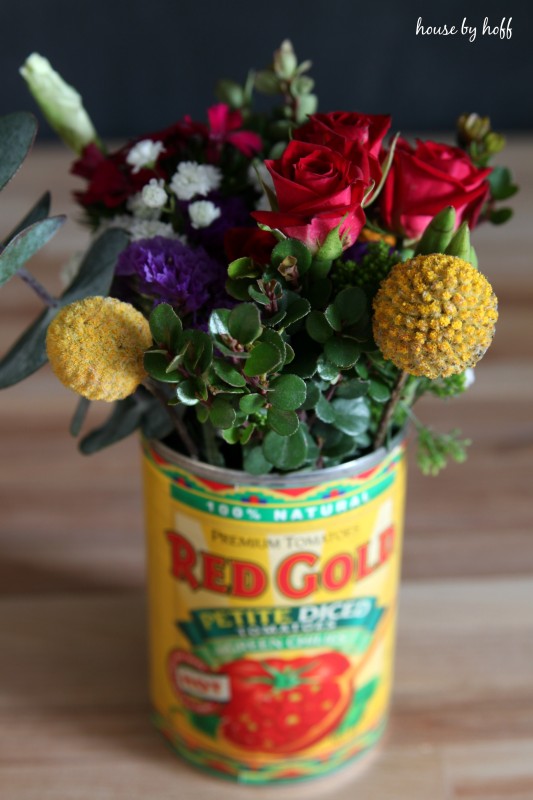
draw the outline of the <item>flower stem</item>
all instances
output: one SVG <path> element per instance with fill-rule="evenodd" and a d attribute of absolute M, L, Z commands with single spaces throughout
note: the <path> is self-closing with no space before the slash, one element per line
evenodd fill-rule
<path fill-rule="evenodd" d="M 168 405 L 168 399 L 155 383 L 148 379 L 143 382 L 143 386 L 161 403 L 171 419 L 178 435 L 188 454 L 193 460 L 199 460 L 199 454 L 195 444 L 189 434 L 181 418 L 173 407 Z"/>
<path fill-rule="evenodd" d="M 50 308 L 58 307 L 59 301 L 51 295 L 41 283 L 29 272 L 24 268 L 19 269 L 17 274 L 22 280 L 30 286 L 41 300 Z"/>
<path fill-rule="evenodd" d="M 406 371 L 401 371 L 398 376 L 390 398 L 386 406 L 379 424 L 374 443 L 374 449 L 381 447 L 384 442 L 388 427 L 402 394 L 404 388 L 409 375 Z"/>

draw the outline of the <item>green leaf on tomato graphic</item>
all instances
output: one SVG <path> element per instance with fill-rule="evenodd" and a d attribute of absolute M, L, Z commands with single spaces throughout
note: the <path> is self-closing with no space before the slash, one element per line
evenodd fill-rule
<path fill-rule="evenodd" d="M 361 719 L 366 709 L 367 704 L 375 692 L 379 684 L 379 679 L 375 678 L 364 685 L 357 689 L 353 700 L 341 724 L 336 731 L 337 734 L 342 734 L 353 728 Z"/>

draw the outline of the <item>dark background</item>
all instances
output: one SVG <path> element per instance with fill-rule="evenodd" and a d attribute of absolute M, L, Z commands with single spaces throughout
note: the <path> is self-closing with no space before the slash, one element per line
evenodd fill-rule
<path fill-rule="evenodd" d="M 0 64 L 3 80 L 0 113 L 35 108 L 17 69 L 33 50 L 49 58 L 55 68 L 80 91 L 99 134 L 105 138 L 137 135 L 165 126 L 186 113 L 203 120 L 206 107 L 214 101 L 213 88 L 217 78 L 226 76 L 243 82 L 249 67 L 261 68 L 270 62 L 272 53 L 286 36 L 292 40 L 300 61 L 309 58 L 314 62 L 312 70 L 321 110 L 355 110 L 393 114 L 393 128 L 404 131 L 451 130 L 458 115 L 468 110 L 490 115 L 496 131 L 533 129 L 531 94 L 533 75 L 531 4 L 500 2 L 445 2 L 349 0 L 139 0 L 19 0 L 2 0 Z M 464 17 L 479 30 L 473 44 L 464 36 L 415 36 L 417 18 L 421 16 L 425 25 L 460 25 Z M 480 35 L 485 16 L 493 27 L 512 16 L 512 39 Z M 41 138 L 50 135 L 48 127 L 41 124 Z"/>

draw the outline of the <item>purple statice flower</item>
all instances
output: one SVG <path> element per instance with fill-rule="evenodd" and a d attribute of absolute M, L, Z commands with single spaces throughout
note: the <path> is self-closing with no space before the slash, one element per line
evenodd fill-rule
<path fill-rule="evenodd" d="M 158 236 L 153 238 L 134 241 L 120 254 L 115 274 L 119 281 L 125 280 L 129 287 L 144 299 L 148 298 L 154 307 L 163 302 L 169 303 L 182 319 L 187 318 L 187 322 L 195 327 L 203 327 L 213 309 L 219 307 L 227 307 L 231 302 L 224 289 L 227 272 L 227 267 L 210 257 L 202 247 L 192 247 L 184 244 L 178 240 Z"/>

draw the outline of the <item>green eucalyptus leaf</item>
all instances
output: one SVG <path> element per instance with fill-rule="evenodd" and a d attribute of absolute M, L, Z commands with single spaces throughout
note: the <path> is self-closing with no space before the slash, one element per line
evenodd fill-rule
<path fill-rule="evenodd" d="M 33 144 L 37 130 L 37 120 L 30 112 L 16 112 L 0 117 L 0 190 L 4 187 L 16 173 L 25 159 Z"/>
<path fill-rule="evenodd" d="M 285 374 L 276 378 L 270 382 L 268 400 L 275 408 L 283 410 L 293 411 L 301 407 L 305 400 L 307 392 L 305 382 L 299 376 L 292 374 Z"/>
<path fill-rule="evenodd" d="M 262 447 L 265 459 L 278 469 L 284 471 L 291 471 L 300 467 L 305 463 L 308 451 L 307 440 L 304 432 L 301 427 L 291 436 L 282 436 L 274 431 L 269 431 L 265 437 Z"/>
<path fill-rule="evenodd" d="M 240 410 L 247 415 L 258 412 L 263 408 L 266 402 L 266 398 L 262 395 L 258 394 L 247 394 L 240 398 L 239 405 Z"/>
<path fill-rule="evenodd" d="M 80 397 L 73 416 L 70 427 L 70 432 L 71 436 L 76 437 L 79 435 L 91 403 L 91 401 L 84 397 Z"/>
<path fill-rule="evenodd" d="M 213 368 L 218 377 L 223 381 L 233 387 L 244 387 L 246 384 L 246 379 L 232 366 L 225 361 L 216 358 L 213 362 Z"/>
<path fill-rule="evenodd" d="M 0 253 L 0 286 L 7 282 L 56 232 L 65 220 L 66 216 L 57 216 L 38 221 L 15 236 Z"/>
<path fill-rule="evenodd" d="M 182 322 L 169 304 L 161 303 L 152 310 L 149 319 L 150 328 L 154 341 L 159 345 L 164 345 L 169 352 L 174 353 L 179 349 L 181 335 L 183 330 Z"/>
<path fill-rule="evenodd" d="M 88 434 L 79 442 L 79 450 L 86 455 L 92 454 L 127 437 L 140 427 L 145 409 L 144 405 L 138 402 L 131 396 L 115 403 L 112 412 L 106 421 L 99 427 Z"/>
<path fill-rule="evenodd" d="M 6 388 L 19 382 L 31 375 L 46 363 L 47 359 L 46 346 L 46 335 L 49 326 L 59 309 L 55 308 L 46 308 L 14 344 L 8 352 L 0 361 L 0 388 Z"/>
<path fill-rule="evenodd" d="M 279 366 L 281 362 L 280 354 L 278 349 L 272 345 L 264 342 L 260 342 L 254 346 L 247 361 L 245 362 L 244 373 L 250 377 L 259 376 L 271 372 Z"/>
<path fill-rule="evenodd" d="M 3 242 L 4 247 L 18 234 L 35 223 L 47 217 L 50 211 L 51 197 L 50 192 L 45 192 L 25 216 L 10 233 Z"/>
<path fill-rule="evenodd" d="M 334 331 L 323 312 L 316 310 L 310 312 L 306 318 L 305 325 L 308 335 L 315 341 L 323 344 L 332 336 Z"/>
<path fill-rule="evenodd" d="M 93 242 L 84 257 L 77 275 L 61 297 L 61 304 L 68 304 L 92 295 L 100 295 L 104 296 L 108 294 L 113 278 L 118 256 L 130 242 L 130 238 L 122 229 L 112 228 L 105 231 Z"/>
<path fill-rule="evenodd" d="M 361 353 L 361 348 L 355 340 L 347 337 L 338 337 L 336 336 L 328 340 L 324 346 L 324 353 L 327 359 L 341 369 L 347 369 L 353 366 L 357 361 Z"/>
<path fill-rule="evenodd" d="M 209 417 L 211 422 L 215 428 L 226 429 L 230 428 L 234 425 L 236 416 L 235 411 L 229 402 L 223 398 L 217 396 L 212 404 L 209 411 Z"/>
<path fill-rule="evenodd" d="M 295 411 L 289 410 L 284 410 L 273 407 L 267 411 L 267 423 L 271 429 L 282 436 L 290 436 L 298 430 L 299 424 L 299 419 Z"/>
<path fill-rule="evenodd" d="M 230 335 L 239 342 L 244 345 L 250 344 L 261 335 L 262 329 L 260 315 L 257 306 L 251 303 L 243 303 L 234 307 L 229 315 L 228 324 Z"/>

